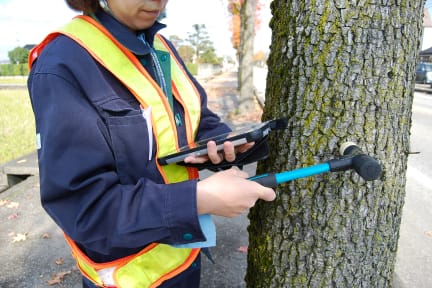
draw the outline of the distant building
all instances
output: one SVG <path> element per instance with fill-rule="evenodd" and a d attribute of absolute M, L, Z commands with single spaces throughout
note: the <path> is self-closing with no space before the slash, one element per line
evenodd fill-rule
<path fill-rule="evenodd" d="M 423 26 L 423 33 L 421 49 L 420 56 L 421 61 L 432 62 L 432 20 L 428 9 L 424 9 Z"/>
<path fill-rule="evenodd" d="M 432 47 L 429 48 L 421 51 L 420 52 L 420 59 L 425 62 L 432 62 L 431 60 L 432 58 Z"/>
<path fill-rule="evenodd" d="M 22 47 L 24 48 L 30 51 L 30 50 L 36 46 L 36 44 L 27 44 L 24 46 Z"/>
<path fill-rule="evenodd" d="M 424 13 L 423 22 L 424 27 L 432 27 L 432 23 L 428 9 L 424 9 Z"/>

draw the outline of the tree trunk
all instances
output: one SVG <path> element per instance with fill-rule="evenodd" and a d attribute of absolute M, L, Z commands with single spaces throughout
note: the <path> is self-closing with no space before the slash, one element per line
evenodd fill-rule
<path fill-rule="evenodd" d="M 250 212 L 248 266 L 246 280 L 248 287 L 391 287 L 396 255 L 402 208 L 404 203 L 407 160 L 409 148 L 412 98 L 414 90 L 415 64 L 419 52 L 422 29 L 423 1 L 402 0 L 396 1 L 288 1 L 272 0 L 273 19 L 270 24 L 273 36 L 268 66 L 266 97 L 263 120 L 288 117 L 288 129 L 281 132 L 272 132 L 269 139 L 270 157 L 258 165 L 258 173 L 284 171 L 324 162 L 338 156 L 339 145 L 347 141 L 354 141 L 368 154 L 376 158 L 383 166 L 383 175 L 379 180 L 367 182 L 352 171 L 322 174 L 285 183 L 277 188 L 278 198 L 271 203 L 259 202 Z"/>
<path fill-rule="evenodd" d="M 253 64 L 254 42 L 255 16 L 256 0 L 244 0 L 241 10 L 241 26 L 240 49 L 240 59 L 239 82 L 240 91 L 239 102 L 239 114 L 244 114 L 255 110 L 254 96 L 253 73 Z"/>

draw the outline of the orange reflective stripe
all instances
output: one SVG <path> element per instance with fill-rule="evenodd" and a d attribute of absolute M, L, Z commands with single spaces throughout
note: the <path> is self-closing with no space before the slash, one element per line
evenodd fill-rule
<path fill-rule="evenodd" d="M 185 106 L 185 119 L 186 123 L 185 126 L 188 127 L 192 127 L 192 122 L 187 106 L 184 102 L 178 95 L 179 95 L 176 85 L 173 85 L 172 88 L 173 93 L 176 99 L 181 103 L 184 108 Z M 195 145 L 194 141 L 195 137 L 195 134 L 189 129 L 187 129 L 187 138 L 188 142 L 192 149 Z"/>
<path fill-rule="evenodd" d="M 109 268 L 116 266 L 120 266 L 125 264 L 135 257 L 143 254 L 154 248 L 157 244 L 158 243 L 153 243 L 147 246 L 142 250 L 136 254 L 135 254 L 128 256 L 115 260 L 109 262 L 99 263 L 95 262 L 88 257 L 76 244 L 72 239 L 65 234 L 64 235 L 65 237 L 70 246 L 73 248 L 74 253 L 85 261 L 97 270 Z"/>
<path fill-rule="evenodd" d="M 199 178 L 199 173 L 198 169 L 193 168 L 191 167 L 187 167 L 188 172 L 189 176 L 189 179 L 195 179 Z"/>
<path fill-rule="evenodd" d="M 28 64 L 29 70 L 31 69 L 34 62 L 40 54 L 44 47 L 56 37 L 61 33 L 51 33 L 39 44 L 31 49 L 29 53 L 28 60 Z"/>
<path fill-rule="evenodd" d="M 86 278 L 90 280 L 95 284 L 101 286 L 104 284 L 97 272 L 90 263 L 94 261 L 91 261 L 78 247 L 65 233 L 64 236 L 67 242 L 71 248 L 72 255 L 76 261 L 78 267 L 81 272 Z"/>

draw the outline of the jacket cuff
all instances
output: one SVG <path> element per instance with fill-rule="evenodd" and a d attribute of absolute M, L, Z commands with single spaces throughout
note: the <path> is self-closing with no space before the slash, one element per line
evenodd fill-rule
<path fill-rule="evenodd" d="M 168 192 L 167 201 L 165 207 L 166 215 L 165 219 L 171 232 L 171 236 L 172 244 L 183 244 L 202 241 L 205 241 L 206 239 L 201 229 L 198 218 L 196 192 L 198 179 L 168 185 L 173 186 L 169 193 Z"/>

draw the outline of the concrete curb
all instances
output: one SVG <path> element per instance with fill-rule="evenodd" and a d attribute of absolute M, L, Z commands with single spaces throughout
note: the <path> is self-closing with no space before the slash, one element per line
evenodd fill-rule
<path fill-rule="evenodd" d="M 19 183 L 24 180 L 31 175 L 39 175 L 37 152 L 35 151 L 30 153 L 16 159 L 10 161 L 0 166 L 0 192 L 1 192 Z"/>

